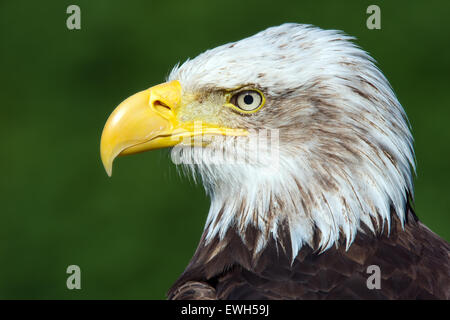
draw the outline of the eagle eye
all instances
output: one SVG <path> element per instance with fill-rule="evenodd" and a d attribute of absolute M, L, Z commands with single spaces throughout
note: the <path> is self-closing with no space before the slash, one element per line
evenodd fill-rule
<path fill-rule="evenodd" d="M 235 94 L 231 97 L 230 102 L 233 106 L 239 109 L 239 111 L 246 113 L 251 113 L 257 111 L 264 103 L 264 96 L 259 91 L 255 90 L 244 90 L 246 91 L 241 91 Z"/>

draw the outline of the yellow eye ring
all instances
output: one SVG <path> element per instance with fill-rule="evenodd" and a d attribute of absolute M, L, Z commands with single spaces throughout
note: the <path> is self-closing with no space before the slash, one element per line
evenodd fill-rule
<path fill-rule="evenodd" d="M 254 89 L 245 89 L 235 92 L 231 92 L 226 95 L 227 101 L 225 105 L 226 107 L 230 107 L 236 110 L 241 113 L 247 114 L 251 114 L 256 112 L 264 106 L 266 100 L 264 94 L 260 90 Z"/>

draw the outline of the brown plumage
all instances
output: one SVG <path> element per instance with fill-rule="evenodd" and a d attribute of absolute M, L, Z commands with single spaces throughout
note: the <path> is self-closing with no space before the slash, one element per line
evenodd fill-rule
<path fill-rule="evenodd" d="M 403 231 L 397 218 L 393 214 L 392 228 L 389 237 L 386 231 L 378 235 L 359 233 L 348 251 L 342 246 L 330 249 L 321 254 L 309 248 L 302 248 L 291 266 L 289 247 L 284 249 L 272 241 L 258 258 L 252 259 L 250 250 L 247 245 L 243 244 L 239 235 L 231 230 L 222 241 L 226 242 L 224 249 L 208 262 L 210 253 L 218 246 L 217 240 L 204 247 L 203 237 L 194 256 L 183 274 L 169 291 L 168 299 L 335 299 L 450 299 L 450 247 L 448 243 L 436 235 L 419 221 L 410 208 L 407 221 Z M 367 280 L 370 275 L 367 271 L 369 265 L 378 265 L 381 271 L 381 289 L 368 289 Z M 283 239 L 283 243 L 289 243 L 289 239 Z"/>

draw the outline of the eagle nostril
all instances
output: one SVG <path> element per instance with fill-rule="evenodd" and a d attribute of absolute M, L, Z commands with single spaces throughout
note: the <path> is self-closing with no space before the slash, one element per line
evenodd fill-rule
<path fill-rule="evenodd" d="M 152 104 L 153 108 L 158 112 L 164 115 L 165 114 L 170 113 L 172 112 L 172 108 L 160 100 L 154 100 Z"/>

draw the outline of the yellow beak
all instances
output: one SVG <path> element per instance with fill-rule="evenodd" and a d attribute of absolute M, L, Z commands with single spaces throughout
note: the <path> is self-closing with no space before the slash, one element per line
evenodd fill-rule
<path fill-rule="evenodd" d="M 238 136 L 247 134 L 247 130 L 225 128 L 213 125 L 199 123 L 182 123 L 178 121 L 177 114 L 182 102 L 182 89 L 179 81 L 171 81 L 153 87 L 135 94 L 124 101 L 117 107 L 109 117 L 103 130 L 100 145 L 101 158 L 107 174 L 111 177 L 113 161 L 117 156 L 137 153 L 149 150 L 174 146 L 187 137 L 191 138 L 198 135 L 229 135 Z"/>

